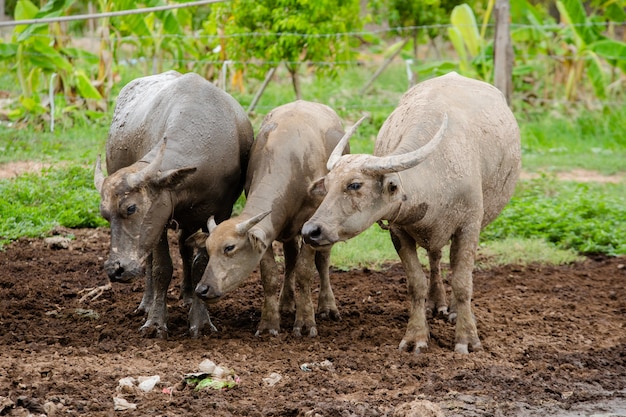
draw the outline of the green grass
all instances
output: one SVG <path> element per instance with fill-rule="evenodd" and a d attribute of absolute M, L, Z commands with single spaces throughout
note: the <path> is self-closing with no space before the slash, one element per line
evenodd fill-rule
<path fill-rule="evenodd" d="M 534 171 L 548 168 L 552 171 L 565 171 L 577 168 L 597 171 L 604 174 L 612 174 L 626 171 L 626 106 L 587 111 L 582 109 L 555 111 L 537 116 L 522 115 L 519 119 L 522 134 L 523 163 L 525 170 Z"/>
<path fill-rule="evenodd" d="M 41 173 L 30 173 L 21 175 L 13 180 L 0 180 L 0 239 L 0 245 L 23 236 L 33 237 L 44 236 L 53 228 L 58 225 L 74 228 L 103 226 L 108 223 L 99 214 L 99 196 L 93 185 L 93 175 L 92 170 L 81 166 L 68 166 L 63 168 L 45 170 Z"/>
<path fill-rule="evenodd" d="M 0 124 L 0 163 L 24 160 L 48 163 L 53 167 L 39 174 L 24 174 L 13 180 L 0 180 L 0 245 L 22 236 L 43 236 L 56 225 L 71 227 L 93 227 L 107 224 L 98 213 L 99 197 L 92 184 L 92 168 L 96 155 L 103 152 L 111 115 L 110 111 L 101 120 L 89 120 L 85 114 L 58 121 L 55 132 L 37 131 L 31 128 L 17 129 Z M 500 217 L 482 233 L 479 255 L 481 265 L 536 262 L 565 263 L 575 260 L 580 253 L 626 254 L 626 233 L 624 229 L 626 184 L 579 184 L 560 182 L 550 175 L 544 175 L 537 180 L 520 182 L 515 195 Z M 522 131 L 523 165 L 526 170 L 547 172 L 585 168 L 609 174 L 626 172 L 626 105 L 590 111 L 576 108 L 515 113 Z M 351 68 L 332 80 L 305 75 L 302 80 L 303 99 L 326 103 L 336 110 L 348 127 L 367 111 L 372 117 L 361 126 L 351 141 L 352 153 L 371 153 L 377 131 L 397 103 L 406 86 L 404 64 L 391 66 L 364 95 L 358 92 L 371 75 L 371 68 Z M 386 263 L 398 260 L 387 232 L 374 225 L 359 236 L 335 246 L 332 257 L 334 266 L 341 269 L 360 268 L 379 268 Z M 295 98 L 290 81 L 281 68 L 259 103 L 252 120 L 256 131 L 264 115 L 273 108 Z M 244 93 L 230 92 L 247 108 L 261 82 L 251 81 Z M 245 202 L 241 197 L 234 210 L 237 214 Z M 133 79 L 129 74 L 122 74 L 123 79 Z"/>

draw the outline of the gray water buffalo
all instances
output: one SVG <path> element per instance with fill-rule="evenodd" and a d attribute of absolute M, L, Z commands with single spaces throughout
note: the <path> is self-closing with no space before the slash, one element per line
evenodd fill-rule
<path fill-rule="evenodd" d="M 305 221 L 313 214 L 322 198 L 308 194 L 308 186 L 327 172 L 326 161 L 344 133 L 341 121 L 334 111 L 325 105 L 303 101 L 297 101 L 276 108 L 265 117 L 252 149 L 245 186 L 247 197 L 246 204 L 241 214 L 218 224 L 212 221 L 205 244 L 209 257 L 208 265 L 196 290 L 196 294 L 209 301 L 216 301 L 242 284 L 259 263 L 264 291 L 264 302 L 257 334 L 267 331 L 276 336 L 280 328 L 280 310 L 293 311 L 295 302 L 296 316 L 293 329 L 294 334 L 300 335 L 303 329 L 308 329 L 310 336 L 317 336 L 317 331 L 310 291 L 315 266 L 320 276 L 320 293 L 318 303 L 318 313 L 337 318 L 338 312 L 328 277 L 329 269 L 330 245 L 315 252 L 310 246 L 301 244 L 300 230 Z M 279 287 L 278 270 L 272 245 L 275 240 L 282 242 L 285 256 L 285 284 L 278 298 Z"/>
<path fill-rule="evenodd" d="M 311 193 L 326 196 L 311 219 L 304 224 L 302 233 L 306 242 L 319 248 L 352 238 L 377 222 L 390 230 L 392 241 L 406 272 L 410 305 L 410 315 L 407 330 L 399 346 L 400 350 L 408 350 L 412 347 L 415 353 L 427 347 L 429 336 L 427 321 L 427 307 L 447 313 L 446 296 L 440 274 L 441 249 L 451 241 L 450 253 L 452 298 L 450 320 L 456 321 L 455 350 L 462 353 L 480 349 L 481 345 L 471 307 L 473 267 L 481 229 L 497 217 L 512 195 L 520 172 L 521 160 L 519 127 L 500 90 L 486 83 L 451 73 L 418 84 L 407 92 L 380 129 L 375 145 L 374 155 L 340 155 L 344 143 L 340 143 L 328 161 L 329 173 L 312 187 Z M 416 245 L 425 248 L 429 255 L 430 271 L 430 288 L 417 256 Z"/>
<path fill-rule="evenodd" d="M 136 79 L 124 87 L 118 97 L 106 145 L 106 164 L 109 175 L 105 179 L 98 160 L 93 181 L 101 195 L 100 213 L 111 225 L 111 251 L 104 267 L 111 281 L 128 282 L 145 275 L 146 287 L 138 311 L 149 314 L 141 330 L 148 335 L 167 337 L 167 290 L 172 277 L 173 267 L 168 245 L 167 228 L 178 228 L 183 269 L 183 300 L 191 305 L 189 316 L 191 335 L 195 337 L 207 326 L 213 328 L 205 304 L 195 296 L 191 273 L 193 249 L 182 244 L 192 233 L 206 225 L 207 219 L 212 216 L 221 221 L 230 217 L 233 205 L 243 190 L 248 157 L 253 140 L 253 128 L 243 108 L 229 95 L 198 75 L 169 72 Z"/>

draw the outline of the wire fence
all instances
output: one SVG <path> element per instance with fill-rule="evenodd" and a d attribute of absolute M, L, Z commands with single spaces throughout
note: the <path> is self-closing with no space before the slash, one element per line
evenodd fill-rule
<path fill-rule="evenodd" d="M 407 70 L 407 77 L 411 76 L 410 72 L 422 65 L 431 65 L 439 61 L 458 59 L 454 50 L 437 44 L 438 39 L 442 45 L 447 31 L 454 26 L 450 24 L 397 27 L 378 27 L 365 30 L 332 33 L 250 32 L 223 34 L 213 34 L 200 31 L 184 34 L 164 34 L 145 36 L 120 36 L 118 32 L 110 34 L 108 40 L 117 45 L 114 57 L 119 65 L 149 67 L 149 61 L 159 60 L 159 66 L 164 69 L 183 68 L 214 67 L 216 74 L 224 74 L 228 66 L 251 66 L 270 68 L 283 64 L 294 65 L 306 65 L 320 67 L 370 65 L 374 71 L 379 62 L 372 62 L 385 54 L 385 50 L 375 55 L 357 55 L 354 59 L 330 61 L 295 60 L 289 61 L 266 60 L 262 58 L 239 60 L 224 57 L 219 48 L 225 42 L 235 42 L 252 37 L 269 37 L 273 39 L 284 37 L 294 37 L 306 40 L 312 38 L 335 38 L 339 39 L 352 38 L 366 44 L 366 39 L 376 37 L 392 40 L 400 34 L 407 34 L 415 31 L 430 32 L 432 38 L 429 44 L 419 46 L 420 56 L 406 59 L 404 64 Z M 203 0 L 164 6 L 114 12 L 48 18 L 23 21 L 0 21 L 0 28 L 27 25 L 62 23 L 70 21 L 90 20 L 156 12 L 182 8 L 208 6 L 225 0 Z M 544 62 L 546 66 L 552 66 L 574 59 L 579 62 L 594 59 L 592 55 L 578 54 L 565 48 L 562 54 L 555 52 L 558 48 L 563 48 L 557 43 L 554 48 L 544 51 L 539 48 L 532 49 L 524 48 L 516 51 L 517 60 L 522 62 L 535 61 Z M 88 51 L 97 56 L 103 38 L 98 32 L 86 31 L 79 39 L 74 35 L 67 35 L 62 41 L 70 46 L 80 42 L 80 47 L 63 50 L 64 57 L 71 61 L 77 61 L 85 58 L 84 52 Z M 175 48 L 171 50 L 161 50 L 159 56 L 137 56 L 132 47 L 125 51 L 121 45 L 136 45 L 156 43 L 163 45 L 170 43 L 187 44 L 191 42 L 203 46 L 205 50 L 192 55 L 176 53 Z M 559 24 L 534 25 L 511 23 L 510 30 L 514 37 L 517 32 L 530 30 L 540 33 L 551 33 L 556 39 L 567 26 Z M 626 22 L 590 21 L 586 26 L 602 31 L 623 34 L 626 30 Z M 38 60 L 45 60 L 47 55 L 33 50 L 23 51 L 23 57 Z M 53 35 L 31 35 L 35 37 L 43 36 L 46 42 L 52 44 L 60 39 L 58 32 Z M 626 55 L 618 54 L 609 58 L 618 61 L 626 61 Z M 495 25 L 486 25 L 489 42 Z M 537 104 L 548 100 L 536 98 Z M 556 103 L 561 100 L 549 100 Z"/>

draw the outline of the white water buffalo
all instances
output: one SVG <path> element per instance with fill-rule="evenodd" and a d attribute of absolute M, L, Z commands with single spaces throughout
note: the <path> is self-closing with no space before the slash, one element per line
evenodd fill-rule
<path fill-rule="evenodd" d="M 207 326 L 213 328 L 205 304 L 195 296 L 191 275 L 192 249 L 182 243 L 194 232 L 205 225 L 211 215 L 221 221 L 230 217 L 233 205 L 243 189 L 248 157 L 253 140 L 253 128 L 243 108 L 229 95 L 198 75 L 191 73 L 183 75 L 173 70 L 165 73 L 136 79 L 125 86 L 119 94 L 106 146 L 106 162 L 109 176 L 104 178 L 98 161 L 93 179 L 101 196 L 100 212 L 111 224 L 111 245 L 109 257 L 104 266 L 111 281 L 129 282 L 138 277 L 146 276 L 146 289 L 137 311 L 149 314 L 141 329 L 146 335 L 167 336 L 167 291 L 173 272 L 167 237 L 168 226 L 179 230 L 180 251 L 183 262 L 183 299 L 191 305 L 189 316 L 191 335 L 195 337 Z"/>
<path fill-rule="evenodd" d="M 393 243 L 406 272 L 410 305 L 410 315 L 407 330 L 399 346 L 400 350 L 408 350 L 412 347 L 415 353 L 426 347 L 428 342 L 427 307 L 447 312 L 446 298 L 439 268 L 442 248 L 451 241 L 450 253 L 452 298 L 450 320 L 456 320 L 455 351 L 463 353 L 481 348 L 471 304 L 473 286 L 472 275 L 480 231 L 498 215 L 511 197 L 520 171 L 521 159 L 519 127 L 502 94 L 492 85 L 452 73 L 418 84 L 406 93 L 380 129 L 375 145 L 374 155 L 339 155 L 345 143 L 340 143 L 328 161 L 329 173 L 312 187 L 311 192 L 326 196 L 311 219 L 304 224 L 302 232 L 305 241 L 319 248 L 354 237 L 376 222 L 387 221 Z M 430 288 L 417 256 L 416 245 L 425 248 L 429 255 L 430 271 Z"/>
<path fill-rule="evenodd" d="M 321 201 L 319 197 L 309 195 L 308 188 L 316 179 L 327 173 L 326 162 L 343 135 L 342 123 L 334 111 L 325 105 L 303 101 L 297 101 L 276 108 L 265 117 L 251 152 L 246 182 L 247 201 L 242 213 L 217 225 L 210 221 L 208 238 L 205 243 L 209 258 L 208 265 L 200 282 L 196 288 L 196 293 L 208 301 L 216 301 L 242 284 L 259 263 L 264 291 L 264 302 L 257 334 L 267 331 L 276 336 L 280 328 L 280 310 L 293 310 L 295 301 L 296 316 L 293 329 L 294 334 L 300 335 L 303 329 L 308 329 L 310 336 L 317 336 L 317 330 L 310 292 L 311 281 L 317 267 L 321 286 L 318 304 L 318 313 L 337 318 L 338 312 L 328 278 L 330 246 L 314 251 L 310 246 L 301 244 L 300 230 L 305 221 L 311 216 Z M 276 240 L 282 242 L 285 256 L 285 282 L 279 300 L 278 296 L 279 280 L 272 243 Z M 294 296 L 294 280 L 298 290 Z"/>

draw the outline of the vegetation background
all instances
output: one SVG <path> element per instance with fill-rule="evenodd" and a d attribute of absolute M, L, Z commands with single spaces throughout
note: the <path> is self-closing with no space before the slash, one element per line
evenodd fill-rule
<path fill-rule="evenodd" d="M 198 72 L 232 94 L 248 111 L 257 129 L 263 116 L 274 107 L 297 98 L 322 102 L 334 108 L 349 126 L 365 111 L 372 115 L 350 144 L 353 152 L 371 153 L 376 133 L 401 96 L 413 83 L 452 71 L 493 83 L 493 12 L 496 1 L 478 0 L 462 3 L 444 0 L 325 0 L 313 2 L 290 0 L 233 0 L 198 6 L 63 22 L 0 26 L 0 169 L 18 161 L 40 162 L 45 169 L 0 180 L 0 244 L 5 244 L 22 236 L 45 236 L 57 225 L 73 228 L 108 226 L 98 212 L 99 197 L 92 184 L 93 162 L 103 149 L 117 93 L 129 81 L 140 76 L 171 69 Z M 626 112 L 624 103 L 626 68 L 626 0 L 584 2 L 579 0 L 541 1 L 510 0 L 511 34 L 514 50 L 512 107 L 522 130 L 523 164 L 526 175 L 502 215 L 482 233 L 481 253 L 485 263 L 570 262 L 583 254 L 622 255 L 626 253 Z M 181 6 L 185 1 L 90 1 L 55 0 L 49 1 L 9 0 L 4 4 L 15 20 L 74 16 L 90 13 L 108 13 L 145 7 Z M 375 267 L 397 258 L 386 232 L 373 225 L 366 233 L 333 249 L 333 264 L 339 268 Z M 611 182 L 562 181 L 558 173 L 582 169 L 613 177 Z"/>

